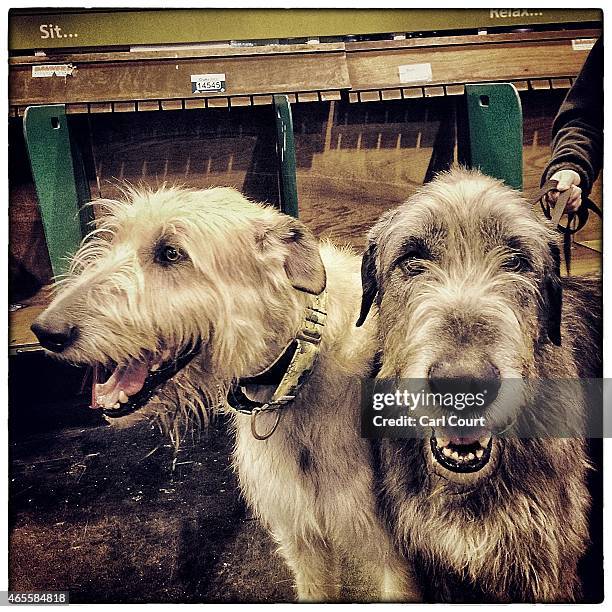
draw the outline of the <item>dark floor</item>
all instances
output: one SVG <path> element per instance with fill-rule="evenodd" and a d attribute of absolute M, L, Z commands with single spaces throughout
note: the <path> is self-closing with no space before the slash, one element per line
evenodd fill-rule
<path fill-rule="evenodd" d="M 39 366 L 47 365 L 35 356 L 25 356 L 11 371 L 11 419 L 9 513 L 10 544 L 9 575 L 10 589 L 22 591 L 69 590 L 71 602 L 151 602 L 288 601 L 293 600 L 292 577 L 274 550 L 274 544 L 241 504 L 235 478 L 227 462 L 232 440 L 221 423 L 198 439 L 187 439 L 177 453 L 156 429 L 148 425 L 121 431 L 100 423 L 98 414 L 85 406 L 58 400 L 58 376 L 65 374 L 60 366 L 55 367 L 47 384 L 23 386 L 28 371 L 33 378 Z M 45 401 L 41 396 L 47 386 L 54 401 Z M 67 389 L 78 386 L 78 380 L 68 379 Z"/>
<path fill-rule="evenodd" d="M 166 602 L 293 601 L 291 574 L 274 550 L 274 544 L 244 507 L 228 460 L 232 441 L 222 421 L 198 437 L 185 439 L 178 453 L 156 429 L 148 424 L 120 431 L 105 424 L 98 412 L 87 408 L 86 396 L 80 395 L 83 372 L 59 364 L 39 354 L 15 356 L 10 363 L 9 398 L 10 403 L 9 572 L 10 589 L 19 591 L 68 590 L 73 603 L 98 602 Z M 581 565 L 586 601 L 602 601 L 602 555 L 601 440 L 591 443 L 591 454 L 598 469 L 590 473 L 593 502 L 591 525 L 593 544 Z M 353 589 L 345 593 L 347 601 L 370 597 L 361 591 L 363 583 L 357 578 Z"/>

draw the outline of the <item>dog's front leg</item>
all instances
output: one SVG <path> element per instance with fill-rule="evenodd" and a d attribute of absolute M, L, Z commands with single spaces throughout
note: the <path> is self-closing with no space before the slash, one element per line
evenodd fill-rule
<path fill-rule="evenodd" d="M 412 565 L 393 550 L 385 551 L 365 549 L 359 552 L 363 553 L 356 557 L 355 561 L 365 576 L 367 576 L 372 588 L 372 601 L 391 603 L 411 603 L 423 601 L 422 592 L 413 570 Z"/>
<path fill-rule="evenodd" d="M 290 536 L 277 538 L 280 544 L 279 550 L 294 574 L 298 601 L 303 602 L 323 602 L 338 601 L 340 593 L 340 577 L 338 561 L 330 544 L 319 538 L 305 539 L 300 537 Z"/>
<path fill-rule="evenodd" d="M 411 602 L 420 602 L 423 600 L 421 591 L 411 566 L 404 560 L 394 554 L 389 554 L 383 567 L 381 578 L 381 601 L 388 602 L 402 603 Z"/>

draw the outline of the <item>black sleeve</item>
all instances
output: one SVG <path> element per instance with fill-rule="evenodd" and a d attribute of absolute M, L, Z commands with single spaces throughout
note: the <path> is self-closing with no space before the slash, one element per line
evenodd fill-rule
<path fill-rule="evenodd" d="M 581 178 L 580 187 L 585 195 L 589 194 L 593 184 L 602 167 L 603 151 L 603 38 L 600 38 L 593 47 L 580 73 L 566 97 L 554 121 L 552 131 L 552 157 L 542 176 L 542 184 L 556 172 L 562 169 L 571 169 L 577 172 Z"/>

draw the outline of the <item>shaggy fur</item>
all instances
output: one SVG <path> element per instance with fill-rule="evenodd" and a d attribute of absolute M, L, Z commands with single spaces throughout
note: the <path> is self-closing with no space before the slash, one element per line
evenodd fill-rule
<path fill-rule="evenodd" d="M 503 384 L 499 396 L 485 411 L 489 423 L 505 426 L 509 408 L 504 400 L 503 379 L 601 377 L 601 297 L 598 279 L 559 279 L 559 253 L 554 232 L 535 217 L 520 194 L 477 172 L 456 169 L 418 190 L 406 203 L 386 214 L 372 230 L 362 266 L 364 288 L 361 322 L 375 302 L 380 332 L 380 379 L 428 379 L 435 364 L 450 363 L 463 372 L 474 372 L 485 363 L 497 370 Z M 436 601 L 559 601 L 573 601 L 581 597 L 576 567 L 588 544 L 587 514 L 590 502 L 586 484 L 588 462 L 583 438 L 520 438 L 510 432 L 503 438 L 493 436 L 491 462 L 475 474 L 457 474 L 434 461 L 429 439 L 383 440 L 374 444 L 381 514 L 407 559 L 413 563 L 426 599 Z M 574 431 L 582 432 L 585 399 L 577 385 L 566 387 L 562 397 L 530 397 L 530 385 L 524 384 L 511 416 L 518 431 L 527 431 L 527 425 L 575 414 Z"/>
<path fill-rule="evenodd" d="M 328 288 L 328 317 L 314 374 L 291 404 L 284 408 L 278 430 L 264 442 L 252 438 L 249 416 L 231 412 L 236 441 L 233 461 L 247 502 L 271 533 L 294 575 L 300 601 L 334 600 L 340 596 L 340 558 L 349 557 L 378 588 L 375 598 L 410 599 L 417 596 L 391 547 L 389 539 L 377 515 L 369 445 L 359 437 L 360 378 L 369 374 L 376 341 L 372 324 L 359 329 L 354 327 L 361 290 L 358 257 L 328 244 L 320 245 L 301 223 L 269 207 L 251 203 L 233 189 L 217 188 L 204 191 L 165 189 L 155 192 L 128 192 L 126 201 L 99 202 L 108 212 L 74 258 L 72 274 L 58 285 L 58 295 L 36 323 L 39 332 L 68 325 L 78 330 L 73 343 L 58 354 L 61 359 L 79 364 L 122 364 L 167 359 L 201 343 L 201 350 L 192 362 L 165 384 L 138 413 L 113 422 L 132 424 L 136 418 L 160 417 L 176 438 L 185 419 L 201 419 L 208 409 L 223 406 L 229 384 L 237 379 L 257 373 L 272 363 L 298 331 L 308 295 Z M 159 261 L 168 246 L 182 256 L 174 263 Z M 269 428 L 274 415 L 264 414 L 257 420 L 260 432 Z M 266 396 L 266 388 L 253 388 L 253 396 Z"/>

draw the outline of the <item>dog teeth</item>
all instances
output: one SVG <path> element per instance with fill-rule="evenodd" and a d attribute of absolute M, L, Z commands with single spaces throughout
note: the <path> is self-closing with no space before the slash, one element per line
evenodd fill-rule
<path fill-rule="evenodd" d="M 129 398 L 128 397 L 124 390 L 120 390 L 118 398 L 120 403 L 127 403 Z"/>
<path fill-rule="evenodd" d="M 436 439 L 437 445 L 440 449 L 441 448 L 447 447 L 450 441 L 450 439 L 440 435 L 436 434 Z"/>
<path fill-rule="evenodd" d="M 114 404 L 113 408 L 117 409 L 118 408 L 120 407 L 120 403 L 118 402 Z"/>
<path fill-rule="evenodd" d="M 472 462 L 483 459 L 485 453 L 491 440 L 492 436 L 486 436 L 479 439 L 478 442 L 481 448 L 476 448 L 475 442 L 471 442 L 467 445 L 456 445 L 451 443 L 450 439 L 446 439 L 442 436 L 436 437 L 437 452 L 449 459 L 451 459 L 457 464 L 466 466 Z"/>
<path fill-rule="evenodd" d="M 159 370 L 160 366 L 160 363 L 156 363 L 150 367 L 151 371 L 155 371 Z"/>

